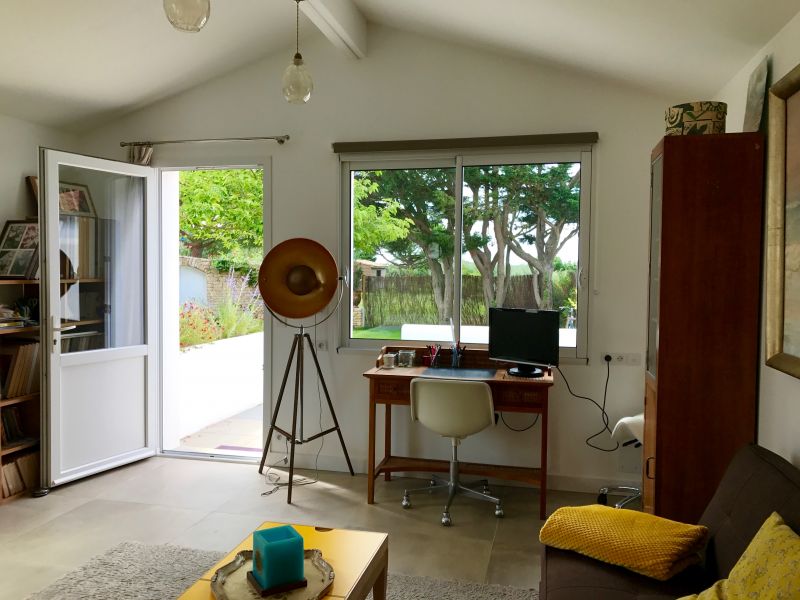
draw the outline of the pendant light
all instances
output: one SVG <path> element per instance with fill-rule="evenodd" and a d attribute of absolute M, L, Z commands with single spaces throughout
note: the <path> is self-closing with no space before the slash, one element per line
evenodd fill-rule
<path fill-rule="evenodd" d="M 285 70 L 282 78 L 283 94 L 287 102 L 294 104 L 302 104 L 309 101 L 313 88 L 313 82 L 310 73 L 305 66 L 302 56 L 299 51 L 299 4 L 301 0 L 295 0 L 296 4 L 296 52 L 291 63 Z"/>
<path fill-rule="evenodd" d="M 199 32 L 204 26 L 208 20 L 210 15 L 210 0 L 163 0 L 163 5 L 167 18 L 174 28 L 180 31 L 194 33 Z"/>

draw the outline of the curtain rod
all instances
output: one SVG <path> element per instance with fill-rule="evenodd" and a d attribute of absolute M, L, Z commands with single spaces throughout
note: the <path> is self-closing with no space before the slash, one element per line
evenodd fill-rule
<path fill-rule="evenodd" d="M 151 141 L 119 142 L 121 147 L 138 146 L 150 146 L 170 144 L 199 143 L 219 142 L 240 141 L 254 141 L 273 140 L 282 145 L 291 138 L 289 135 L 281 135 L 277 136 L 241 137 L 199 139 L 173 140 Z"/>

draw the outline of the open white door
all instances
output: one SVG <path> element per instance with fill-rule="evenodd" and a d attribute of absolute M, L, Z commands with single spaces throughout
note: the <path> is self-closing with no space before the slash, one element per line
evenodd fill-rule
<path fill-rule="evenodd" d="M 157 441 L 157 273 L 158 237 L 157 182 L 153 168 L 50 150 L 41 149 L 40 188 L 43 200 L 41 220 L 43 251 L 42 338 L 47 399 L 43 421 L 45 483 L 51 487 L 155 454 Z"/>

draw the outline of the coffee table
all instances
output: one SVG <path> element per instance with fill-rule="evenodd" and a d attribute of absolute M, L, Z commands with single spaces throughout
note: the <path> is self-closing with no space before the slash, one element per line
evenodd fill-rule
<path fill-rule="evenodd" d="M 337 529 L 291 524 L 304 539 L 304 549 L 316 548 L 321 551 L 324 559 L 331 565 L 335 573 L 334 584 L 326 598 L 333 599 L 364 600 L 372 590 L 374 600 L 386 600 L 388 557 L 388 535 L 384 533 Z M 213 600 L 210 586 L 212 577 L 217 569 L 232 561 L 237 553 L 244 550 L 252 550 L 252 533 L 226 556 L 202 575 L 200 579 L 181 596 L 178 600 Z M 284 523 L 264 522 L 257 529 L 263 529 L 284 525 Z"/>

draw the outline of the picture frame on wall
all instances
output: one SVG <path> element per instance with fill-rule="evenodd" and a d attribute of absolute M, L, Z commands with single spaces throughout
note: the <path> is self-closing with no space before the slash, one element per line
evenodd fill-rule
<path fill-rule="evenodd" d="M 766 307 L 765 356 L 768 365 L 800 379 L 800 64 L 769 89 L 768 157 L 767 176 Z"/>
<path fill-rule="evenodd" d="M 10 220 L 5 223 L 0 237 L 0 278 L 9 279 L 22 279 L 27 278 L 32 264 L 38 260 L 39 234 L 39 225 L 36 221 Z"/>
<path fill-rule="evenodd" d="M 61 181 L 59 184 L 59 207 L 61 215 L 77 216 L 96 217 L 96 211 L 88 186 L 82 184 L 70 183 Z M 26 179 L 31 193 L 35 201 L 39 202 L 39 184 L 37 176 L 28 176 Z"/>
<path fill-rule="evenodd" d="M 59 181 L 59 206 L 61 215 L 81 216 L 96 217 L 96 211 L 88 187 L 84 185 Z"/>

